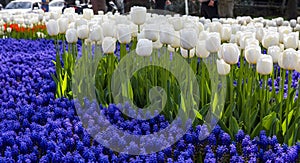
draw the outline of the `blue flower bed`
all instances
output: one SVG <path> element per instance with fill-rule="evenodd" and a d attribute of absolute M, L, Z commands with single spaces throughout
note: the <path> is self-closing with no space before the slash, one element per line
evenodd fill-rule
<path fill-rule="evenodd" d="M 213 132 L 205 140 L 201 141 L 198 138 L 204 135 L 208 134 L 206 126 L 197 126 L 189 130 L 187 134 L 174 145 L 160 152 L 149 155 L 135 156 L 114 152 L 93 140 L 84 128 L 78 117 L 74 106 L 74 102 L 64 98 L 60 99 L 55 99 L 55 84 L 51 77 L 51 73 L 55 72 L 54 64 L 52 62 L 55 58 L 55 49 L 52 41 L 48 40 L 37 40 L 33 41 L 9 39 L 1 40 L 0 57 L 0 156 L 0 162 L 111 162 L 202 162 L 249 162 L 299 162 L 300 143 L 294 146 L 289 147 L 284 144 L 279 144 L 276 137 L 267 137 L 265 132 L 261 131 L 260 135 L 253 139 L 246 135 L 240 130 L 234 140 L 218 126 L 214 128 Z M 100 108 L 107 118 L 133 133 L 142 134 L 154 132 L 165 127 L 169 124 L 162 115 L 158 116 L 155 120 L 150 122 L 131 120 L 127 120 L 122 116 L 119 105 L 111 105 L 107 108 Z M 115 139 L 118 143 L 122 144 L 122 139 L 111 135 L 111 139 Z M 153 143 L 159 143 L 159 139 Z"/>

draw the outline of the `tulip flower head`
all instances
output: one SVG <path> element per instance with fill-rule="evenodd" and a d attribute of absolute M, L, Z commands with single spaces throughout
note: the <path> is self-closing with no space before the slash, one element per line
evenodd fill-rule
<path fill-rule="evenodd" d="M 268 48 L 267 53 L 269 55 L 272 57 L 274 63 L 278 63 L 279 58 L 281 54 L 281 50 L 279 46 L 272 46 Z"/>
<path fill-rule="evenodd" d="M 273 60 L 271 56 L 269 55 L 261 55 L 257 62 L 256 69 L 258 73 L 264 75 L 268 75 L 272 73 L 273 69 Z"/>
<path fill-rule="evenodd" d="M 70 30 L 69 28 L 66 32 L 66 36 L 64 37 L 66 37 L 66 41 L 69 43 L 77 43 L 78 39 L 77 33 L 76 29 L 72 28 Z"/>
<path fill-rule="evenodd" d="M 219 58 L 222 58 L 226 63 L 231 64 L 237 64 L 239 60 L 240 55 L 240 51 L 237 45 L 238 44 L 230 43 L 226 43 L 222 45 L 221 44 L 221 48 L 219 52 L 220 55 Z"/>
<path fill-rule="evenodd" d="M 147 10 L 146 7 L 133 6 L 135 7 L 131 7 L 130 13 L 131 19 L 132 22 L 137 25 L 141 25 L 145 23 L 146 19 L 146 18 L 147 13 L 146 15 Z"/>
<path fill-rule="evenodd" d="M 112 37 L 105 37 L 103 40 L 102 45 L 102 49 L 105 54 L 114 54 L 114 52 L 116 48 L 116 39 Z"/>
<path fill-rule="evenodd" d="M 298 56 L 298 52 L 294 49 L 291 48 L 284 50 L 278 62 L 280 67 L 287 70 L 292 70 L 296 69 L 298 60 L 299 59 Z"/>
<path fill-rule="evenodd" d="M 198 39 L 196 30 L 193 28 L 185 28 L 180 31 L 180 44 L 183 49 L 190 50 L 195 47 Z"/>
<path fill-rule="evenodd" d="M 206 44 L 205 40 L 200 40 L 197 42 L 196 49 L 196 53 L 197 57 L 203 58 L 207 58 L 208 57 L 210 53 L 206 50 L 206 45 L 204 44 Z"/>
<path fill-rule="evenodd" d="M 258 59 L 262 54 L 261 55 L 261 50 L 260 46 L 250 45 L 252 46 L 248 46 L 246 47 L 244 53 L 245 51 L 245 57 L 248 63 L 251 64 L 256 64 Z"/>
<path fill-rule="evenodd" d="M 229 64 L 228 64 L 222 59 L 219 60 L 218 58 L 217 63 L 217 70 L 219 75 L 225 75 L 229 74 L 231 68 Z"/>
<path fill-rule="evenodd" d="M 206 50 L 212 53 L 218 52 L 220 48 L 221 44 L 221 40 L 220 35 L 219 33 L 213 32 L 214 33 L 209 33 L 208 38 L 206 40 Z"/>
<path fill-rule="evenodd" d="M 138 41 L 136 51 L 137 55 L 146 57 L 147 56 L 151 56 L 153 49 L 153 44 L 151 40 L 145 39 L 141 39 L 139 40 Z"/>
<path fill-rule="evenodd" d="M 53 19 L 49 20 L 50 21 L 46 23 L 46 25 L 47 31 L 50 36 L 55 36 L 59 34 L 59 28 L 58 24 L 56 20 L 51 20 Z"/>
<path fill-rule="evenodd" d="M 125 43 L 130 43 L 131 41 L 131 32 L 130 25 L 120 24 L 117 27 L 117 37 L 119 42 L 122 43 L 127 44 Z"/>

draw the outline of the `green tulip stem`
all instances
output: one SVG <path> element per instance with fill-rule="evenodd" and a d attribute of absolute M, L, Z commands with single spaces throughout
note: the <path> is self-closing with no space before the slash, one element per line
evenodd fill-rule
<path fill-rule="evenodd" d="M 283 122 L 283 117 L 284 119 L 283 114 L 283 108 L 284 92 L 284 86 L 286 78 L 286 70 L 282 69 L 280 70 L 281 72 L 281 80 L 280 99 L 279 101 L 280 105 L 280 114 L 279 114 L 281 119 L 280 120 L 280 124 L 284 123 Z"/>
<path fill-rule="evenodd" d="M 109 103 L 112 103 L 113 102 L 112 97 L 111 80 L 114 69 L 114 54 L 107 54 L 108 64 L 108 93 Z"/>
<path fill-rule="evenodd" d="M 264 101 L 264 106 L 263 111 L 264 109 L 264 114 L 268 115 L 267 114 L 266 111 L 270 110 L 268 108 L 268 95 L 269 91 L 268 86 L 268 75 L 264 75 L 264 88 L 265 92 Z"/>
<path fill-rule="evenodd" d="M 203 93 L 205 93 L 204 89 L 206 84 L 205 83 L 205 65 L 204 60 L 202 57 L 200 64 L 202 73 L 201 74 L 201 85 L 200 83 L 201 87 L 201 99 L 202 105 L 201 104 L 202 108 L 205 104 L 205 100 L 204 102 L 205 98 L 205 94 Z"/>
<path fill-rule="evenodd" d="M 285 113 L 286 119 L 286 133 L 285 142 L 288 143 L 288 139 L 290 138 L 289 133 L 288 126 L 289 128 L 289 113 L 291 109 L 290 106 L 291 108 L 290 101 L 291 103 L 291 98 L 293 98 L 289 95 L 291 95 L 291 88 L 292 76 L 292 72 L 290 69 L 288 72 L 288 83 L 287 98 L 287 104 Z"/>
<path fill-rule="evenodd" d="M 120 62 L 121 60 L 126 54 L 126 44 L 121 43 L 120 46 Z"/>

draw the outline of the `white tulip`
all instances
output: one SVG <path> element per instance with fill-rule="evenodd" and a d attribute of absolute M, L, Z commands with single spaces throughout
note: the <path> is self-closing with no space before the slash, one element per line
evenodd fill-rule
<path fill-rule="evenodd" d="M 246 44 L 246 40 L 249 39 L 254 39 L 255 37 L 253 33 L 251 32 L 246 32 L 242 34 L 241 35 L 239 41 L 240 48 L 243 49 L 245 48 Z"/>
<path fill-rule="evenodd" d="M 258 73 L 264 75 L 268 75 L 272 73 L 273 69 L 273 60 L 271 56 L 269 55 L 261 55 L 257 62 L 256 69 Z"/>
<path fill-rule="evenodd" d="M 158 41 L 153 42 L 153 49 L 160 49 L 163 45 L 160 41 L 160 39 L 156 40 Z"/>
<path fill-rule="evenodd" d="M 46 23 L 46 25 L 47 31 L 50 36 L 55 36 L 59 34 L 59 29 L 58 24 L 56 20 L 48 20 L 50 21 Z"/>
<path fill-rule="evenodd" d="M 215 32 L 211 33 L 209 33 L 208 38 L 206 40 L 206 50 L 212 53 L 218 52 L 220 48 L 221 44 L 220 34 Z"/>
<path fill-rule="evenodd" d="M 173 36 L 175 32 L 175 31 L 173 27 L 174 26 L 166 25 L 162 25 L 160 28 L 159 37 L 160 41 L 162 44 L 166 44 L 170 45 L 174 42 L 173 41 L 172 39 L 175 37 Z"/>
<path fill-rule="evenodd" d="M 297 24 L 297 21 L 295 19 L 291 19 L 290 22 L 290 26 L 293 28 L 295 28 Z"/>
<path fill-rule="evenodd" d="M 266 29 L 262 28 L 257 28 L 256 33 L 256 39 L 260 41 L 261 42 L 264 36 L 265 32 L 264 30 Z"/>
<path fill-rule="evenodd" d="M 248 63 L 252 64 L 256 64 L 258 59 L 262 54 L 261 55 L 261 50 L 260 46 L 251 45 L 246 47 L 244 53 L 245 51 L 245 57 Z"/>
<path fill-rule="evenodd" d="M 143 26 L 143 30 L 142 31 L 144 32 L 144 36 L 145 38 L 153 41 L 154 42 L 158 40 L 159 34 L 160 28 L 159 30 L 159 25 L 157 24 L 147 24 Z"/>
<path fill-rule="evenodd" d="M 210 53 L 206 50 L 205 40 L 200 40 L 197 42 L 196 49 L 196 53 L 197 57 L 203 58 L 207 58 L 208 57 Z"/>
<path fill-rule="evenodd" d="M 279 58 L 281 54 L 281 50 L 279 46 L 272 46 L 268 48 L 267 53 L 269 55 L 272 57 L 274 63 L 278 63 Z"/>
<path fill-rule="evenodd" d="M 259 41 L 255 38 L 249 38 L 245 40 L 245 47 L 249 46 L 250 45 L 254 45 L 259 46 Z"/>
<path fill-rule="evenodd" d="M 190 50 L 196 46 L 197 40 L 198 39 L 197 36 L 198 36 L 196 30 L 193 28 L 185 28 L 181 30 L 180 31 L 180 43 L 181 47 L 187 50 Z"/>
<path fill-rule="evenodd" d="M 89 36 L 89 29 L 87 25 L 83 25 L 78 27 L 77 28 L 77 34 L 78 38 L 79 38 L 83 40 L 83 39 L 87 39 Z"/>
<path fill-rule="evenodd" d="M 146 19 L 146 14 L 147 10 L 146 7 L 142 7 L 134 6 L 132 7 L 131 8 L 130 12 L 131 20 L 132 22 L 137 25 L 141 25 L 145 23 Z"/>
<path fill-rule="evenodd" d="M 199 34 L 199 40 L 206 40 L 208 38 L 209 32 L 207 31 L 201 31 Z"/>
<path fill-rule="evenodd" d="M 118 40 L 120 43 L 124 43 L 126 44 L 131 42 L 131 30 L 129 25 L 121 24 L 120 23 L 117 27 L 117 36 Z"/>
<path fill-rule="evenodd" d="M 221 32 L 221 37 L 222 41 L 229 41 L 231 37 L 231 32 L 232 34 L 231 30 L 231 26 L 227 25 L 223 25 Z"/>
<path fill-rule="evenodd" d="M 281 26 L 283 24 L 284 20 L 282 17 L 278 17 L 276 20 L 276 24 L 277 26 Z"/>
<path fill-rule="evenodd" d="M 66 18 L 59 18 L 58 21 L 59 29 L 59 33 L 62 34 L 63 34 L 67 31 L 69 23 L 68 25 L 68 19 Z"/>
<path fill-rule="evenodd" d="M 209 27 L 209 32 L 216 32 L 221 33 L 222 29 L 222 24 L 219 22 L 212 22 Z"/>
<path fill-rule="evenodd" d="M 75 8 L 71 7 L 67 8 L 65 8 L 64 13 L 64 15 L 69 14 L 75 14 Z"/>
<path fill-rule="evenodd" d="M 12 32 L 12 28 L 11 27 L 7 27 L 7 29 L 6 29 L 8 33 L 11 33 Z"/>
<path fill-rule="evenodd" d="M 69 43 L 77 43 L 78 39 L 77 33 L 76 29 L 72 28 L 70 30 L 69 28 L 66 32 L 66 36 L 64 37 L 66 37 L 66 41 Z"/>
<path fill-rule="evenodd" d="M 226 43 L 222 45 L 221 44 L 221 48 L 219 54 L 220 52 L 220 58 L 224 60 L 226 63 L 231 64 L 237 64 L 239 60 L 240 55 L 240 51 L 237 45 L 237 44 L 230 43 Z"/>
<path fill-rule="evenodd" d="M 103 35 L 102 27 L 99 25 L 95 25 L 90 28 L 90 32 L 89 39 L 92 41 L 100 42 L 102 41 L 104 36 Z"/>
<path fill-rule="evenodd" d="M 105 54 L 113 54 L 116 48 L 116 39 L 112 37 L 105 37 L 103 40 L 102 45 L 102 49 Z"/>
<path fill-rule="evenodd" d="M 167 45 L 169 46 L 167 48 L 169 52 L 175 52 L 175 48 L 171 47 L 171 45 Z"/>
<path fill-rule="evenodd" d="M 93 18 L 94 14 L 93 10 L 91 9 L 85 8 L 87 9 L 83 9 L 83 18 L 88 19 L 86 20 L 91 20 Z"/>
<path fill-rule="evenodd" d="M 290 70 L 294 70 L 297 66 L 297 62 L 299 58 L 298 57 L 297 51 L 294 49 L 290 48 L 285 50 L 284 50 L 278 62 L 280 67 L 284 69 Z"/>
<path fill-rule="evenodd" d="M 174 18 L 170 18 L 170 22 L 173 26 L 176 32 L 177 31 L 178 31 L 182 29 L 183 27 L 183 21 L 181 17 L 172 17 Z"/>
<path fill-rule="evenodd" d="M 138 26 L 132 23 L 130 24 L 132 37 L 137 37 L 138 31 Z"/>
<path fill-rule="evenodd" d="M 300 16 L 298 16 L 297 19 L 297 23 L 300 24 Z"/>
<path fill-rule="evenodd" d="M 284 39 L 283 43 L 284 43 L 286 49 L 291 48 L 297 49 L 296 48 L 298 47 L 299 41 L 299 32 L 291 32 L 293 33 L 285 34 L 284 35 Z"/>
<path fill-rule="evenodd" d="M 184 58 L 188 58 L 188 50 L 187 50 L 181 48 L 180 50 L 181 54 Z M 190 50 L 190 54 L 189 58 L 193 58 L 195 55 L 195 48 L 194 48 Z"/>
<path fill-rule="evenodd" d="M 225 75 L 229 74 L 231 68 L 229 64 L 228 64 L 222 59 L 219 60 L 218 58 L 217 63 L 217 70 L 219 75 Z"/>
<path fill-rule="evenodd" d="M 279 32 L 279 35 L 280 43 L 283 43 L 284 39 L 284 34 L 287 34 L 292 32 L 292 28 L 286 26 L 282 26 L 278 28 Z"/>
<path fill-rule="evenodd" d="M 102 24 L 102 28 L 104 37 L 115 37 L 116 33 L 116 29 L 115 24 L 114 24 L 111 22 L 105 22 Z"/>
<path fill-rule="evenodd" d="M 175 31 L 171 36 L 172 37 L 171 41 L 172 40 L 171 46 L 174 48 L 179 48 L 180 46 L 180 32 L 179 31 Z"/>
<path fill-rule="evenodd" d="M 136 51 L 137 55 L 146 57 L 147 56 L 151 56 L 153 49 L 153 44 L 151 40 L 145 39 L 140 39 L 137 44 Z"/>
<path fill-rule="evenodd" d="M 263 47 L 267 48 L 271 46 L 278 45 L 279 45 L 279 36 L 278 32 L 271 32 L 269 33 L 268 33 L 263 37 L 262 42 Z"/>
<path fill-rule="evenodd" d="M 83 25 L 87 25 L 88 24 L 87 20 L 83 19 L 77 19 L 75 22 L 75 28 L 76 28 Z"/>

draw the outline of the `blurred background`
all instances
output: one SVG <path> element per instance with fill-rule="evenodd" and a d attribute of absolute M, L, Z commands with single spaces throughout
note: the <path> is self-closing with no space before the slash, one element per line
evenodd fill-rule
<path fill-rule="evenodd" d="M 220 17 L 233 17 L 246 15 L 254 17 L 269 17 L 271 18 L 280 16 L 289 19 L 295 18 L 299 15 L 300 11 L 300 0 L 218 0 L 218 4 L 219 12 Z M 80 3 L 91 3 L 93 6 L 94 12 L 97 13 L 97 11 L 101 10 L 105 12 L 109 10 L 109 2 L 112 1 L 117 5 L 122 4 L 124 9 L 123 10 L 124 13 L 129 12 L 130 7 L 137 5 L 147 7 L 149 10 L 154 9 L 158 12 L 160 12 L 156 10 L 165 10 L 162 14 L 168 14 L 168 12 L 173 12 L 181 14 L 185 14 L 185 0 L 80 0 Z M 195 15 L 200 16 L 201 5 L 200 0 L 188 0 L 189 12 L 190 15 Z M 0 0 L 3 7 L 12 0 Z M 76 1 L 74 0 L 64 0 L 69 2 Z"/>

